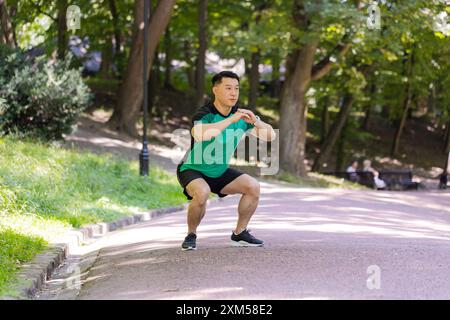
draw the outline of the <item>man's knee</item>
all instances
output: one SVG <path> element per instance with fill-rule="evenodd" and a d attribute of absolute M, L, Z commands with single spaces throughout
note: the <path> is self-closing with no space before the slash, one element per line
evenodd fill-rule
<path fill-rule="evenodd" d="M 252 178 L 253 179 L 249 179 L 248 183 L 246 185 L 246 194 L 255 197 L 259 197 L 260 195 L 260 185 L 259 183 L 256 179 Z"/>
<path fill-rule="evenodd" d="M 208 185 L 204 186 L 198 187 L 193 191 L 193 196 L 192 194 L 193 199 L 197 204 L 201 205 L 205 205 L 209 197 L 209 195 L 211 191 Z"/>

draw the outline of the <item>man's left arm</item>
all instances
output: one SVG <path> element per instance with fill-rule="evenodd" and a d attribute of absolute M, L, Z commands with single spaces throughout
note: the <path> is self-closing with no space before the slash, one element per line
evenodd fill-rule
<path fill-rule="evenodd" d="M 265 141 L 272 141 L 276 138 L 276 134 L 271 125 L 262 121 L 263 120 L 257 119 L 257 120 L 254 124 L 253 122 L 254 128 L 249 133 Z"/>
<path fill-rule="evenodd" d="M 254 127 L 249 133 L 265 141 L 272 141 L 276 138 L 276 134 L 271 125 L 262 121 L 259 117 L 255 115 L 252 111 L 244 109 L 238 109 L 242 112 L 249 114 L 253 122 L 251 123 L 255 126 Z"/>

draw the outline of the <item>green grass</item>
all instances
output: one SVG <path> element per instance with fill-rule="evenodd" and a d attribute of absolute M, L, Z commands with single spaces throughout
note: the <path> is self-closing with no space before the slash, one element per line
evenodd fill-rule
<path fill-rule="evenodd" d="M 0 229 L 0 296 L 8 294 L 9 295 L 16 295 L 13 291 L 8 288 L 8 284 L 12 284 L 12 278 L 14 274 L 16 274 L 22 264 L 29 261 L 34 257 L 36 253 L 42 251 L 45 247 L 47 243 L 40 237 L 25 235 L 8 228 L 9 229 Z"/>
<path fill-rule="evenodd" d="M 113 92 L 117 91 L 120 84 L 120 80 L 110 79 L 104 79 L 93 77 L 91 77 L 86 79 L 86 83 L 92 90 L 96 91 L 100 91 Z"/>
<path fill-rule="evenodd" d="M 177 182 L 175 177 L 156 167 L 151 167 L 149 177 L 139 177 L 138 172 L 138 163 L 119 159 L 112 156 L 97 155 L 66 150 L 52 145 L 29 141 L 21 141 L 11 138 L 0 138 L 0 296 L 7 290 L 21 264 L 30 260 L 50 242 L 56 239 L 72 226 L 76 228 L 90 223 L 107 222 L 152 209 L 182 204 L 186 201 Z"/>
<path fill-rule="evenodd" d="M 365 186 L 342 179 L 333 176 L 325 175 L 313 172 L 309 172 L 306 177 L 298 177 L 288 173 L 283 172 L 275 176 L 267 178 L 270 180 L 275 180 L 287 182 L 297 185 L 301 187 L 316 188 L 336 188 L 340 189 L 361 190 L 368 190 Z"/>

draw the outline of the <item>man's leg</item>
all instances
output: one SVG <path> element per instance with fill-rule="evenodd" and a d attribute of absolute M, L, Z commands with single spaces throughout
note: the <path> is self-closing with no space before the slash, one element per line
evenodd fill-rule
<path fill-rule="evenodd" d="M 206 205 L 209 195 L 211 191 L 209 186 L 203 178 L 197 178 L 189 183 L 186 187 L 186 190 L 189 194 L 193 198 L 190 203 L 188 209 L 187 221 L 188 225 L 188 234 L 192 233 L 196 233 L 197 228 L 205 214 Z"/>
<path fill-rule="evenodd" d="M 246 229 L 248 224 L 258 205 L 259 198 L 260 192 L 260 187 L 259 183 L 256 179 L 252 177 L 247 174 L 243 174 L 225 186 L 220 192 L 224 194 L 242 194 L 239 204 L 238 209 L 238 214 L 239 214 L 236 228 L 235 233 L 238 234 L 242 231 Z"/>

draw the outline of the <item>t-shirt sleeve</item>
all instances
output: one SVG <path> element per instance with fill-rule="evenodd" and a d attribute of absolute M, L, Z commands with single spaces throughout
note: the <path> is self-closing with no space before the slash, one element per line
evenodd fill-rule
<path fill-rule="evenodd" d="M 247 127 L 245 130 L 246 131 L 250 130 L 254 128 L 254 125 L 249 123 L 247 123 L 244 121 Z"/>
<path fill-rule="evenodd" d="M 193 126 L 199 123 L 212 123 L 213 121 L 213 116 L 211 112 L 206 108 L 201 108 L 196 112 L 192 118 L 192 126 Z"/>

